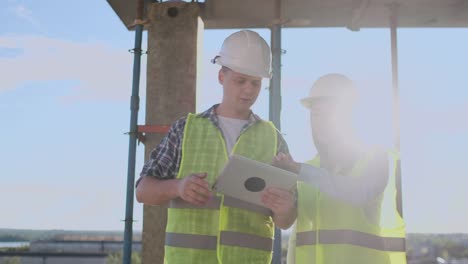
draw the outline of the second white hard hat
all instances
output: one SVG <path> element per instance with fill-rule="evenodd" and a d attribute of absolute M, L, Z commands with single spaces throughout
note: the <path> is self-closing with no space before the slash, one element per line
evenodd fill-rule
<path fill-rule="evenodd" d="M 224 40 L 224 41 L 218 56 L 213 59 L 212 62 L 229 68 L 237 72 L 252 76 L 267 78 L 271 78 L 271 52 L 270 48 L 264 39 L 256 32 L 249 30 L 242 30 L 232 34 Z"/>
<path fill-rule="evenodd" d="M 327 74 L 321 77 L 315 82 L 310 90 L 309 96 L 302 99 L 301 100 L 302 105 L 309 109 L 317 99 L 334 99 L 339 100 L 343 103 L 351 104 L 355 102 L 357 95 L 357 91 L 353 84 L 352 80 L 341 74 L 332 73 L 334 74 Z"/>

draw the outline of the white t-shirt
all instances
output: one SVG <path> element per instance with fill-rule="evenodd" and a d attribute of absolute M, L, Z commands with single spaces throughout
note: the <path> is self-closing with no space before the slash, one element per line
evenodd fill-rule
<path fill-rule="evenodd" d="M 249 121 L 250 120 L 237 119 L 220 116 L 218 116 L 219 123 L 219 127 L 220 127 L 224 137 L 226 143 L 226 147 L 229 155 L 231 153 L 232 149 L 236 142 L 243 128 Z"/>

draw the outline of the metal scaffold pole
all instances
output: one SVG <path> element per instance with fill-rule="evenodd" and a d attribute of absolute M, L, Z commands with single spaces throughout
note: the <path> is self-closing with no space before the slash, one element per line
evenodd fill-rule
<path fill-rule="evenodd" d="M 281 0 L 276 0 L 276 16 L 278 20 L 271 28 L 271 38 L 272 60 L 272 79 L 270 80 L 269 95 L 269 118 L 280 131 L 281 125 L 280 119 L 281 113 L 281 57 L 282 53 L 281 40 L 281 32 L 282 28 L 281 23 Z M 280 228 L 275 228 L 275 232 L 273 254 L 272 264 L 280 264 L 282 257 L 281 232 Z"/>
<path fill-rule="evenodd" d="M 393 100 L 393 127 L 394 143 L 394 147 L 400 154 L 400 106 L 399 93 L 398 60 L 397 35 L 397 5 L 392 5 L 390 12 L 390 26 L 391 40 L 392 74 Z M 401 216 L 403 216 L 402 201 L 402 194 L 401 171 L 401 158 L 397 161 L 396 176 L 397 200 L 397 209 Z"/>
<path fill-rule="evenodd" d="M 123 264 L 131 264 L 132 247 L 133 229 L 132 231 L 133 219 L 134 187 L 136 154 L 138 126 L 137 127 L 139 104 L 139 94 L 140 72 L 142 49 L 141 51 L 143 29 L 144 25 L 142 18 L 143 16 L 143 0 L 139 0 L 137 6 L 137 17 L 134 24 L 135 26 L 135 42 L 133 52 L 134 56 L 132 89 L 131 102 L 130 100 L 131 108 L 129 140 L 128 164 L 127 177 L 126 205 L 125 218 L 124 240 L 123 255 Z"/>

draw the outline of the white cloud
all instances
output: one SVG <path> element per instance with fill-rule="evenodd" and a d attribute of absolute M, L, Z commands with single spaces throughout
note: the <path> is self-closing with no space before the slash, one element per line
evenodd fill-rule
<path fill-rule="evenodd" d="M 13 58 L 0 58 L 0 70 L 2 74 L 0 81 L 0 91 L 11 90 L 27 83 L 60 80 L 73 80 L 79 83 L 74 89 L 73 94 L 64 100 L 99 99 L 127 99 L 131 92 L 132 67 L 133 55 L 126 50 L 120 50 L 101 43 L 84 43 L 38 36 L 26 35 L 28 36 L 0 36 L 0 48 L 13 48 L 21 50 L 21 54 Z M 145 56 L 143 56 L 142 65 L 142 78 L 141 83 L 145 84 Z"/>
<path fill-rule="evenodd" d="M 22 4 L 16 3 L 16 1 L 9 1 L 10 5 L 9 9 L 12 14 L 16 17 L 21 20 L 27 21 L 29 23 L 37 29 L 40 29 L 40 24 L 38 20 L 33 16 L 33 13 L 29 8 Z"/>

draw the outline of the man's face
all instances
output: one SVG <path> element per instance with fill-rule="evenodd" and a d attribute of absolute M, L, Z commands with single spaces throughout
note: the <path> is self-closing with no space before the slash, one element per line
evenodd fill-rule
<path fill-rule="evenodd" d="M 345 135 L 351 131 L 349 131 L 350 113 L 351 109 L 346 105 L 333 99 L 324 99 L 322 100 L 316 100 L 310 109 L 310 121 L 313 139 L 317 148 L 328 148 L 341 143 Z"/>
<path fill-rule="evenodd" d="M 251 107 L 255 102 L 257 98 L 260 91 L 262 79 L 261 77 L 257 77 L 251 76 L 236 72 L 230 69 L 224 68 L 219 71 L 219 76 L 218 76 L 220 84 L 223 86 L 223 103 L 234 111 L 239 113 L 243 113 L 250 110 Z"/>

